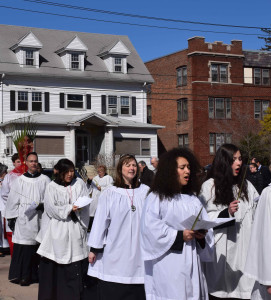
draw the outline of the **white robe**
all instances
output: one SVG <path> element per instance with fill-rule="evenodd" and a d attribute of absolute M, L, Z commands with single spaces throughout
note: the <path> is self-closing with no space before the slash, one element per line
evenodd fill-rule
<path fill-rule="evenodd" d="M 271 186 L 267 186 L 263 191 L 260 197 L 255 215 L 250 241 L 247 257 L 244 273 L 251 278 L 257 281 L 254 288 L 253 294 L 251 299 L 271 299 L 271 295 L 267 293 L 266 286 L 271 286 L 271 268 L 270 264 L 271 256 Z"/>
<path fill-rule="evenodd" d="M 106 175 L 102 177 L 98 177 L 100 176 L 98 175 L 93 178 L 91 186 L 92 188 L 92 198 L 93 200 L 89 208 L 89 215 L 93 217 L 95 214 L 97 208 L 98 202 L 99 197 L 101 193 L 102 192 L 107 188 L 113 185 L 113 179 L 110 175 Z M 97 184 L 101 187 L 101 191 L 99 191 L 96 185 Z"/>
<path fill-rule="evenodd" d="M 91 232 L 89 237 L 88 244 L 91 247 L 100 249 L 104 247 L 104 253 L 98 253 L 94 264 L 89 264 L 88 275 L 107 281 L 126 284 L 144 284 L 144 265 L 140 249 L 140 220 L 144 203 L 149 187 L 142 183 L 137 189 L 126 189 L 113 186 L 105 190 L 100 196 Z M 133 204 L 136 208 L 135 212 L 131 210 L 131 198 L 134 192 Z"/>
<path fill-rule="evenodd" d="M 6 204 L 10 190 L 12 183 L 21 175 L 20 173 L 10 172 L 5 177 L 2 183 L 1 194 L 0 200 L 2 203 L 3 210 L 2 212 L 3 217 Z M 6 232 L 12 232 L 8 225 L 7 219 L 5 224 L 6 226 Z"/>
<path fill-rule="evenodd" d="M 12 184 L 6 205 L 5 215 L 6 219 L 17 218 L 14 232 L 12 238 L 13 243 L 21 244 L 26 245 L 36 245 L 37 243 L 35 239 L 38 233 L 40 225 L 41 213 L 39 210 L 30 220 L 25 214 L 25 212 L 34 201 L 37 203 L 43 203 L 43 200 L 46 187 L 49 184 L 50 180 L 46 175 L 41 174 L 39 177 L 31 178 L 27 177 L 23 175 L 18 177 Z"/>
<path fill-rule="evenodd" d="M 254 280 L 249 278 L 243 274 L 248 247 L 256 205 L 254 199 L 258 197 L 258 193 L 252 184 L 247 180 L 248 190 L 248 195 L 249 201 L 244 200 L 240 200 L 238 211 L 235 214 L 235 226 L 231 226 L 215 230 L 214 232 L 215 238 L 215 260 L 209 263 L 205 263 L 204 268 L 208 286 L 209 293 L 218 298 L 234 298 L 249 299 L 254 285 Z M 217 218 L 221 211 L 229 207 L 226 206 L 214 204 L 215 194 L 214 180 L 212 178 L 203 183 L 200 197 L 206 204 L 206 209 L 211 219 Z M 233 186 L 233 192 L 236 200 L 238 195 L 238 190 L 237 186 Z"/>
<path fill-rule="evenodd" d="M 141 243 L 143 258 L 145 261 L 145 290 L 147 300 L 191 300 L 208 299 L 208 293 L 205 279 L 201 270 L 200 260 L 208 261 L 213 259 L 213 248 L 214 244 L 213 235 L 213 231 L 209 230 L 206 236 L 206 244 L 204 250 L 199 246 L 195 239 L 184 243 L 182 253 L 170 250 L 176 238 L 178 231 L 187 229 L 180 224 L 190 216 L 198 214 L 202 206 L 198 198 L 194 196 L 180 194 L 172 199 L 160 201 L 159 196 L 152 193 L 147 197 L 142 217 L 141 226 Z M 204 208 L 201 214 L 202 219 L 209 220 L 207 213 Z"/>
<path fill-rule="evenodd" d="M 71 185 L 65 187 L 56 183 L 53 181 L 48 185 L 45 193 L 44 202 L 45 211 L 41 228 L 37 239 L 41 244 L 37 252 L 39 254 L 60 264 L 67 264 L 81 260 L 88 256 L 88 251 L 86 241 L 86 237 L 89 218 L 89 206 L 85 206 L 75 213 L 79 221 L 75 222 L 71 219 L 70 214 L 72 210 L 73 203 L 81 196 L 88 196 L 88 189 L 82 179 L 76 178 Z"/>

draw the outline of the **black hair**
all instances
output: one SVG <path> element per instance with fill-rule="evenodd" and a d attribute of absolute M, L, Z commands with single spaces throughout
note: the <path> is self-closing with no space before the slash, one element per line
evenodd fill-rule
<path fill-rule="evenodd" d="M 11 158 L 11 159 L 14 164 L 16 160 L 20 159 L 19 156 L 19 154 L 18 153 L 14 153 Z"/>
<path fill-rule="evenodd" d="M 232 144 L 223 144 L 217 151 L 211 167 L 207 174 L 207 179 L 212 178 L 214 179 L 215 193 L 215 197 L 214 204 L 228 205 L 234 200 L 233 185 L 237 185 L 239 189 L 243 188 L 242 189 L 241 199 L 244 198 L 248 201 L 247 181 L 244 179 L 247 166 L 243 164 L 241 165 L 239 174 L 236 176 L 233 175 L 232 165 L 234 161 L 233 162 L 233 157 L 236 152 L 240 151 L 238 147 Z"/>
<path fill-rule="evenodd" d="M 165 153 L 160 157 L 158 166 L 156 174 L 150 190 L 150 191 L 159 195 L 160 200 L 168 198 L 172 198 L 178 194 L 182 193 L 192 195 L 198 195 L 200 190 L 199 174 L 201 170 L 200 165 L 197 159 L 193 153 L 187 148 L 175 148 Z M 177 161 L 179 157 L 185 158 L 188 162 L 190 166 L 190 174 L 188 184 L 184 186 L 180 185 L 177 169 L 178 168 Z"/>
<path fill-rule="evenodd" d="M 73 169 L 75 172 L 75 167 L 73 163 L 73 162 L 68 159 L 60 159 L 57 163 L 54 168 L 58 171 L 56 175 L 56 181 L 59 183 L 64 182 L 64 178 L 66 173 L 69 172 L 70 169 Z M 74 178 L 76 177 L 74 174 Z"/>

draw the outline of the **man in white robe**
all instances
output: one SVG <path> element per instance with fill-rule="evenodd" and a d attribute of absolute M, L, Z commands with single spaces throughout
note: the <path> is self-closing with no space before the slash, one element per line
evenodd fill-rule
<path fill-rule="evenodd" d="M 270 253 L 271 246 L 271 186 L 264 189 L 260 197 L 255 215 L 247 257 L 244 273 L 249 277 L 254 279 L 256 282 L 252 293 L 251 300 L 271 300 L 271 267 L 270 269 L 271 251 Z"/>
<path fill-rule="evenodd" d="M 38 280 L 37 274 L 38 266 L 38 258 L 36 253 L 37 247 L 36 237 L 40 227 L 40 221 L 42 213 L 43 200 L 46 187 L 49 184 L 50 180 L 47 176 L 37 172 L 38 160 L 38 155 L 34 152 L 27 154 L 26 163 L 28 171 L 14 181 L 11 187 L 6 206 L 5 217 L 8 219 L 10 228 L 13 230 L 13 235 L 12 240 L 14 244 L 14 250 L 9 272 L 9 280 L 15 283 L 19 283 L 23 286 L 26 286 Z M 36 206 L 32 211 L 31 216 L 27 216 L 25 213 L 30 207 Z"/>

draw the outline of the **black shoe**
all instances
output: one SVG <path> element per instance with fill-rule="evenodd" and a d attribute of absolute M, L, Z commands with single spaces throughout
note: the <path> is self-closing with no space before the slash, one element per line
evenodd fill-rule
<path fill-rule="evenodd" d="M 0 257 L 5 257 L 5 254 L 1 253 L 0 252 Z"/>
<path fill-rule="evenodd" d="M 23 286 L 29 286 L 30 285 L 30 281 L 27 279 L 23 279 L 20 281 L 20 285 Z"/>
<path fill-rule="evenodd" d="M 12 283 L 17 284 L 21 283 L 20 282 L 20 280 L 18 279 L 13 279 L 9 281 Z"/>

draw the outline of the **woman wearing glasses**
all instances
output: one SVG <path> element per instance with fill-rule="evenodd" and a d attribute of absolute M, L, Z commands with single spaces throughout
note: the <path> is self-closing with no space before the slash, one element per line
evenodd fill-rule
<path fill-rule="evenodd" d="M 136 300 L 145 299 L 144 284 L 144 271 L 143 260 L 141 256 L 139 239 L 140 235 L 140 220 L 143 206 L 149 187 L 139 182 L 139 171 L 137 162 L 134 156 L 130 155 L 123 155 L 118 162 L 116 173 L 116 179 L 114 185 L 101 193 L 88 243 L 90 247 L 88 276 L 89 275 L 100 279 L 98 285 L 99 299 L 122 300 Z"/>

